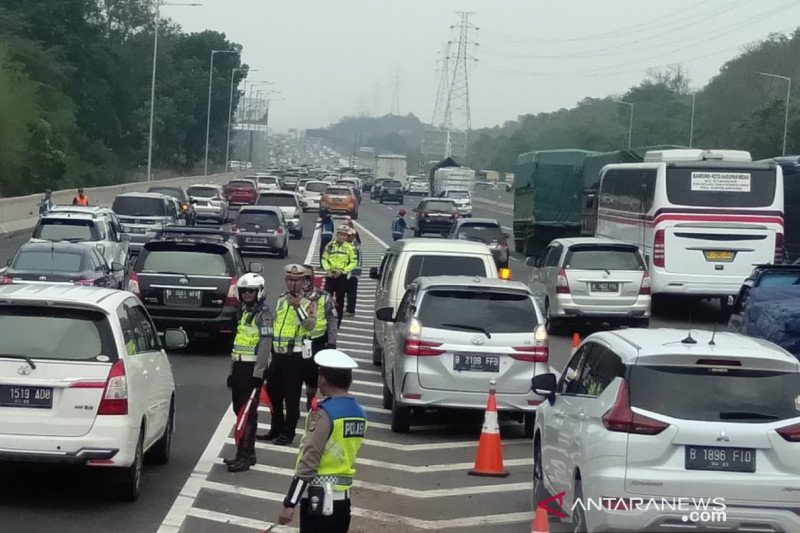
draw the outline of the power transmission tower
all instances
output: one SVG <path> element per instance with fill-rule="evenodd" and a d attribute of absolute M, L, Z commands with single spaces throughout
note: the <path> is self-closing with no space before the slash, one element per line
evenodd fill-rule
<path fill-rule="evenodd" d="M 392 98 L 391 111 L 391 115 L 400 115 L 400 77 L 399 72 L 396 72 L 394 81 Z"/>
<path fill-rule="evenodd" d="M 457 26 L 459 35 L 456 54 L 454 61 L 451 80 L 448 89 L 447 104 L 445 110 L 445 126 L 447 130 L 446 156 L 459 152 L 462 156 L 465 152 L 471 130 L 471 119 L 467 62 L 475 60 L 469 53 L 470 45 L 478 45 L 472 38 L 478 28 L 471 23 L 470 18 L 473 14 L 472 12 L 457 12 L 461 20 Z M 463 146 L 454 147 L 454 135 L 457 131 L 464 137 Z M 455 140 L 455 144 L 463 144 Z"/>
<path fill-rule="evenodd" d="M 447 121 L 444 113 L 446 106 L 445 100 L 449 94 L 450 72 L 449 64 L 450 42 L 448 41 L 444 46 L 440 53 L 441 57 L 437 62 L 439 65 L 438 71 L 440 75 L 431 122 L 431 126 L 444 128 Z"/>

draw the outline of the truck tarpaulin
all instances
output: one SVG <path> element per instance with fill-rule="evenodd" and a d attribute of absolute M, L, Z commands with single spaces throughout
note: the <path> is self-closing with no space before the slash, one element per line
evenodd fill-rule
<path fill-rule="evenodd" d="M 745 308 L 744 325 L 743 333 L 749 336 L 766 340 L 774 343 L 800 358 L 800 286 L 757 287 L 752 290 Z"/>

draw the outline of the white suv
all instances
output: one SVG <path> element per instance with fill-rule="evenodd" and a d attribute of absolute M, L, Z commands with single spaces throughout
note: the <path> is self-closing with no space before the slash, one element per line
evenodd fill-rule
<path fill-rule="evenodd" d="M 0 290 L 0 461 L 57 462 L 106 468 L 122 499 L 133 501 L 139 497 L 144 454 L 156 463 L 166 463 L 169 455 L 175 412 L 175 387 L 170 365 L 156 329 L 143 305 L 129 292 L 100 288 L 35 285 L 9 285 Z M 188 343 L 183 330 L 166 330 L 164 344 L 170 349 L 183 347 Z"/>
<path fill-rule="evenodd" d="M 796 511 L 800 495 L 800 369 L 797 358 L 770 342 L 734 334 L 665 329 L 631 329 L 593 334 L 588 337 L 573 356 L 558 382 L 553 373 L 533 377 L 533 389 L 547 398 L 538 408 L 534 431 L 534 503 L 561 498 L 562 514 L 571 518 L 576 531 L 718 530 L 723 531 L 800 531 L 800 514 Z"/>

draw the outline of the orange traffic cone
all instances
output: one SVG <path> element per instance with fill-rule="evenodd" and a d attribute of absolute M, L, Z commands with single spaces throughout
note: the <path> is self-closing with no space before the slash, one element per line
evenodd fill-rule
<path fill-rule="evenodd" d="M 581 342 L 580 336 L 579 333 L 575 332 L 576 333 L 573 333 L 571 349 L 571 355 L 574 355 L 580 346 Z"/>
<path fill-rule="evenodd" d="M 534 518 L 532 522 L 531 533 L 549 533 L 549 524 L 547 512 L 543 507 L 537 507 Z"/>
<path fill-rule="evenodd" d="M 474 468 L 468 472 L 469 475 L 495 477 L 506 477 L 510 473 L 504 468 L 502 456 L 502 449 L 497 410 L 495 392 L 496 380 L 491 380 L 485 417 L 481 435 L 479 440 Z"/>

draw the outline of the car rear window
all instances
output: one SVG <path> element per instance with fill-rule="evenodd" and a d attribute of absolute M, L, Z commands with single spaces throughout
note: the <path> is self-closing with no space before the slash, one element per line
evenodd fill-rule
<path fill-rule="evenodd" d="M 42 219 L 34 230 L 33 238 L 57 241 L 61 240 L 77 242 L 86 241 L 94 241 L 99 240 L 99 235 L 93 223 L 87 220 L 63 219 Z"/>
<path fill-rule="evenodd" d="M 277 229 L 280 225 L 280 220 L 277 214 L 270 212 L 243 212 L 245 213 L 240 213 L 236 220 L 236 225 L 240 230 L 251 231 L 258 229 Z"/>
<path fill-rule="evenodd" d="M 158 217 L 167 215 L 165 202 L 160 197 L 116 197 L 111 208 L 117 215 L 128 216 L 151 216 Z"/>
<path fill-rule="evenodd" d="M 759 278 L 758 287 L 782 286 L 800 285 L 800 272 L 769 272 L 764 274 Z"/>
<path fill-rule="evenodd" d="M 455 207 L 455 203 L 452 201 L 428 201 L 423 204 L 421 209 L 429 211 L 448 212 L 452 211 Z"/>
<path fill-rule="evenodd" d="M 346 188 L 338 187 L 329 187 L 325 190 L 325 194 L 338 195 L 350 195 L 350 189 Z"/>
<path fill-rule="evenodd" d="M 486 266 L 483 257 L 432 255 L 417 254 L 410 257 L 408 263 L 405 279 L 405 285 L 409 284 L 415 279 L 419 277 L 450 275 L 456 275 L 479 276 L 484 277 L 487 275 Z"/>
<path fill-rule="evenodd" d="M 446 197 L 450 198 L 459 199 L 469 199 L 470 197 L 469 193 L 466 191 L 449 191 L 446 193 Z"/>
<path fill-rule="evenodd" d="M 310 192 L 323 193 L 328 189 L 329 185 L 327 182 L 311 182 L 306 184 L 306 191 Z"/>
<path fill-rule="evenodd" d="M 482 328 L 492 333 L 508 333 L 533 332 L 538 322 L 532 300 L 527 294 L 485 290 L 477 291 L 457 289 L 455 290 L 431 290 L 425 293 L 420 303 L 417 316 L 423 327 L 469 331 L 469 328 Z M 457 324 L 464 327 L 463 329 L 451 324 Z"/>
<path fill-rule="evenodd" d="M 230 276 L 230 269 L 226 259 L 227 249 L 221 246 L 205 245 L 200 245 L 192 243 L 149 243 L 142 252 L 143 257 L 138 260 L 136 271 L 144 273 L 167 273 L 193 275 L 220 276 Z"/>
<path fill-rule="evenodd" d="M 218 191 L 214 188 L 208 187 L 190 187 L 187 192 L 192 197 L 207 198 L 211 198 L 217 196 Z"/>
<path fill-rule="evenodd" d="M 644 262 L 636 248 L 624 247 L 594 246 L 588 247 L 574 246 L 569 249 L 564 262 L 564 269 L 589 270 L 644 270 Z"/>
<path fill-rule="evenodd" d="M 32 272 L 67 272 L 74 273 L 83 271 L 84 259 L 84 254 L 51 251 L 43 250 L 30 251 L 21 250 L 14 259 L 11 266 L 12 269 L 16 270 Z"/>
<path fill-rule="evenodd" d="M 273 177 L 259 177 L 258 180 L 259 183 L 268 184 L 277 184 L 278 182 L 277 178 Z"/>
<path fill-rule="evenodd" d="M 506 239 L 504 234 L 499 226 L 494 224 L 476 224 L 470 223 L 461 225 L 457 231 L 458 238 L 466 240 L 471 240 L 488 244 Z"/>
<path fill-rule="evenodd" d="M 800 396 L 800 374 L 769 371 L 758 371 L 730 368 L 721 373 L 718 368 L 675 367 L 669 366 L 637 366 L 632 367 L 629 378 L 631 405 L 637 407 L 675 418 L 701 421 L 728 421 L 742 423 L 763 423 L 799 417 L 798 404 Z"/>
<path fill-rule="evenodd" d="M 0 336 L 3 340 L 0 354 L 21 354 L 36 359 L 115 362 L 118 356 L 111 327 L 107 319 L 102 313 L 89 310 L 70 308 L 12 305 L 0 305 Z"/>
<path fill-rule="evenodd" d="M 254 188 L 255 186 L 253 182 L 246 180 L 233 180 L 228 183 L 228 187 L 243 188 Z"/>
<path fill-rule="evenodd" d="M 151 188 L 147 192 L 162 194 L 171 197 L 175 198 L 182 202 L 186 200 L 183 190 L 174 188 Z"/>
<path fill-rule="evenodd" d="M 261 194 L 257 201 L 257 205 L 261 205 L 283 207 L 296 207 L 296 201 L 295 197 L 287 195 L 283 195 Z"/>
<path fill-rule="evenodd" d="M 384 182 L 383 187 L 386 188 L 397 188 L 402 187 L 402 186 L 401 182 L 394 180 L 392 181 L 388 181 Z"/>

